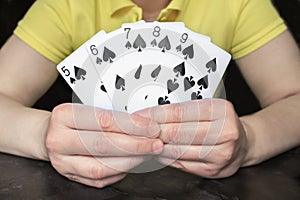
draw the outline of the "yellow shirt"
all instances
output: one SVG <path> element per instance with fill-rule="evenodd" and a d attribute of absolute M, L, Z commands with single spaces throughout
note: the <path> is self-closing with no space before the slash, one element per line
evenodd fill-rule
<path fill-rule="evenodd" d="M 25 16 L 19 23 L 13 34 L 16 35 L 44 56 L 57 64 L 66 57 L 73 51 L 100 30 L 104 30 L 109 32 L 118 28 L 124 23 L 135 22 L 142 19 L 142 10 L 130 0 L 37 0 Z M 235 59 L 242 57 L 255 50 L 274 38 L 285 30 L 286 26 L 274 8 L 270 0 L 172 0 L 167 8 L 163 9 L 158 17 L 157 21 L 179 21 L 184 22 L 187 27 L 196 32 L 210 36 L 213 43 L 230 52 Z"/>

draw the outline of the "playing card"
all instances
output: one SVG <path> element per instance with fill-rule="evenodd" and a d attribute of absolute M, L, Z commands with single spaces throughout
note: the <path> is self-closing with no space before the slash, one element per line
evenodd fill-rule
<path fill-rule="evenodd" d="M 105 35 L 101 34 L 98 34 L 86 43 L 87 48 L 92 60 L 95 67 L 101 79 L 101 73 L 108 67 L 113 63 L 115 59 L 124 56 L 123 54 L 130 53 L 130 51 L 135 51 L 136 49 L 141 52 L 143 48 L 146 48 L 148 44 L 148 46 L 157 46 L 161 48 L 165 51 L 166 49 L 170 49 L 170 45 L 167 37 L 166 39 L 160 42 L 155 39 L 160 39 L 160 33 L 158 32 L 161 28 L 156 25 L 159 23 L 153 23 L 151 28 L 153 29 L 152 37 L 155 38 L 151 41 L 146 41 L 138 34 L 139 28 L 136 28 L 132 31 L 133 28 L 128 27 L 122 28 Z M 144 24 L 150 27 L 149 23 L 140 22 L 134 24 Z M 135 39 L 135 41 L 132 40 Z"/>
<path fill-rule="evenodd" d="M 212 96 L 211 91 L 207 90 L 208 86 L 207 80 L 204 78 L 207 73 L 205 66 L 199 69 L 194 69 L 192 65 L 186 68 L 186 62 L 180 57 L 173 54 L 166 54 L 160 51 L 152 51 L 148 49 L 141 53 L 138 52 L 130 54 L 117 61 L 103 73 L 103 82 L 106 82 L 108 94 L 111 97 L 114 110 L 122 111 L 130 113 L 147 107 L 155 106 L 170 103 L 175 103 L 199 99 L 203 97 L 207 97 Z M 125 62 L 129 69 L 116 71 L 124 66 Z M 197 92 L 201 86 L 201 95 L 197 93 Z M 198 89 L 196 81 L 200 82 Z M 188 76 L 187 74 L 193 74 Z"/>
<path fill-rule="evenodd" d="M 98 78 L 97 72 L 96 71 L 88 56 L 88 54 L 84 45 L 82 45 L 69 56 L 65 59 L 59 64 L 56 66 L 59 72 L 72 89 L 82 102 L 84 104 L 92 106 L 95 106 L 107 109 L 112 109 L 111 102 L 107 94 L 105 89 L 102 85 Z"/>
<path fill-rule="evenodd" d="M 91 38 L 86 42 L 85 41 L 84 46 L 86 46 L 86 51 L 87 49 L 88 56 L 91 60 L 91 65 L 95 67 L 96 73 L 98 73 L 96 69 L 99 65 L 100 67 L 103 62 L 103 59 L 99 53 L 99 51 L 97 48 L 98 45 L 102 43 L 101 42 L 105 41 L 108 36 L 105 31 L 102 30 L 97 33 Z"/>
<path fill-rule="evenodd" d="M 92 57 L 94 57 L 94 64 L 95 64 L 99 75 L 101 76 L 102 71 L 108 67 L 117 59 L 121 58 L 127 54 L 138 51 L 138 52 L 142 52 L 146 48 L 155 48 L 164 52 L 171 50 L 176 52 L 178 50 L 175 45 L 171 45 L 171 43 L 178 44 L 185 43 L 187 39 L 184 33 L 180 35 L 180 33 L 172 31 L 172 27 L 165 26 L 167 29 L 162 29 L 163 25 L 160 27 L 157 22 L 152 24 L 146 23 L 148 27 L 144 28 L 138 28 L 134 29 L 126 30 L 119 29 L 111 33 L 110 32 L 105 41 L 101 40 L 100 45 L 94 45 L 98 42 L 94 40 L 87 44 L 87 47 L 90 51 Z M 184 54 L 190 56 L 194 53 L 188 50 L 192 48 L 182 49 Z M 100 58 L 102 62 L 95 62 Z M 123 69 L 126 70 L 126 68 Z"/>
<path fill-rule="evenodd" d="M 173 87 L 168 87 L 168 77 L 173 73 L 170 67 L 165 66 L 166 63 L 170 64 L 168 60 L 166 60 L 170 57 L 164 57 L 163 56 L 161 60 L 157 60 L 153 62 L 153 58 L 157 57 L 158 52 L 155 54 L 151 54 L 147 53 L 143 54 L 139 54 L 137 59 L 131 59 L 137 55 L 132 54 L 124 58 L 124 62 L 128 63 L 132 67 L 130 71 L 122 71 L 125 73 L 117 73 L 115 77 L 110 78 L 104 74 L 103 79 L 108 85 L 112 85 L 114 87 L 109 94 L 112 99 L 113 109 L 115 110 L 127 112 L 131 113 L 138 110 L 148 107 L 166 104 L 170 99 L 172 103 L 183 101 L 186 99 L 177 99 L 181 97 L 176 96 L 175 92 L 171 91 Z M 114 73 L 114 68 L 110 68 L 105 72 L 108 74 Z M 117 62 L 115 66 L 117 69 L 119 64 L 123 66 L 122 62 Z M 138 60 L 143 60 L 143 64 L 139 64 Z"/>
<path fill-rule="evenodd" d="M 196 34 L 192 39 L 196 45 L 200 46 L 201 48 L 205 50 L 205 51 L 209 57 L 209 61 L 208 59 L 204 64 L 203 67 L 205 67 L 207 71 L 207 75 L 205 77 L 205 81 L 206 79 L 209 84 L 209 88 L 208 88 L 211 92 L 212 96 L 208 96 L 204 95 L 206 99 L 207 98 L 211 98 L 215 92 L 220 82 L 231 59 L 231 55 L 216 45 L 206 40 L 203 40 L 203 38 L 196 37 Z M 204 88 L 200 87 L 198 88 L 201 90 Z"/>
<path fill-rule="evenodd" d="M 212 97 L 220 81 L 230 59 L 230 55 L 210 42 L 209 37 L 195 33 L 190 30 L 185 28 L 183 23 L 162 23 L 158 22 L 148 23 L 142 21 L 131 24 L 125 24 L 119 29 L 108 34 L 102 33 L 98 34 L 89 41 L 86 45 L 92 61 L 107 92 L 113 104 L 113 109 L 130 112 L 147 107 L 168 103 L 174 103 L 197 99 Z M 149 70 L 154 70 L 150 67 L 161 66 L 156 80 L 151 79 L 149 75 L 155 74 L 155 70 L 151 74 Z M 147 79 L 141 74 L 148 73 Z M 132 77 L 139 76 L 143 77 L 138 79 Z M 136 87 L 143 85 L 143 89 Z"/>
<path fill-rule="evenodd" d="M 220 81 L 231 58 L 229 54 L 212 43 L 209 37 L 196 33 L 186 28 L 182 22 L 166 22 L 168 23 L 155 22 L 150 23 L 142 21 L 134 23 L 123 24 L 121 28 L 109 33 L 100 31 L 61 63 L 56 67 L 84 104 L 122 111 L 130 113 L 147 107 L 212 97 Z"/>

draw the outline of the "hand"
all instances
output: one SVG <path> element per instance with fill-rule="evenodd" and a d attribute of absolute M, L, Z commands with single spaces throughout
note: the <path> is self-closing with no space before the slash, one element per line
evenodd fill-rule
<path fill-rule="evenodd" d="M 160 138 L 164 141 L 165 145 L 163 151 L 158 159 L 163 163 L 180 169 L 192 173 L 208 178 L 218 178 L 230 176 L 238 170 L 242 163 L 246 153 L 247 145 L 246 135 L 242 125 L 231 103 L 225 100 L 219 99 L 204 99 L 206 100 L 192 101 L 155 107 L 146 109 L 136 112 L 136 114 L 146 117 L 161 124 L 161 133 Z"/>
<path fill-rule="evenodd" d="M 160 153 L 163 147 L 163 143 L 158 137 L 160 130 L 159 125 L 147 119 L 137 115 L 129 115 L 124 113 L 100 109 L 77 104 L 61 104 L 53 110 L 51 119 L 46 139 L 46 145 L 48 152 L 49 158 L 54 168 L 61 174 L 72 180 L 88 185 L 101 188 L 116 182 L 124 178 L 127 171 L 143 162 L 147 157 L 147 155 L 152 155 Z"/>

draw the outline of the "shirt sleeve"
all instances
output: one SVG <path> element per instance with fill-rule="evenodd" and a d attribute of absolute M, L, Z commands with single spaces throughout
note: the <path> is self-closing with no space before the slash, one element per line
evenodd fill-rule
<path fill-rule="evenodd" d="M 237 13 L 237 20 L 234 33 L 232 44 L 231 52 L 234 59 L 240 58 L 248 54 L 262 46 L 274 38 L 287 29 L 286 25 L 272 4 L 271 0 L 244 0 L 239 9 L 239 13 Z"/>
<path fill-rule="evenodd" d="M 73 51 L 72 48 L 71 26 L 70 19 L 70 11 L 67 0 L 36 0 L 24 17 L 18 24 L 18 25 L 14 31 L 14 34 L 38 52 L 42 55 L 57 64 Z"/>

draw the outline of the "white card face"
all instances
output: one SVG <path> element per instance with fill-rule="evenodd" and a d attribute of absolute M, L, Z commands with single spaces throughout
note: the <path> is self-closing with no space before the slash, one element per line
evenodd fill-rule
<path fill-rule="evenodd" d="M 100 36 L 91 40 L 86 43 L 87 49 L 92 59 L 96 69 L 101 79 L 101 73 L 114 62 L 114 60 L 125 55 L 122 55 L 131 52 L 136 51 L 136 50 L 140 51 L 147 46 L 159 46 L 158 40 L 162 40 L 162 37 L 160 33 L 161 28 L 157 26 L 160 23 L 153 23 L 151 27 L 146 29 L 153 29 L 153 32 L 151 38 L 153 38 L 152 41 L 145 41 L 139 37 L 138 38 L 140 28 L 131 28 L 129 27 L 121 28 L 108 34 L 104 37 L 105 36 Z M 149 26 L 152 24 L 146 23 L 145 25 Z M 141 22 L 137 26 L 139 27 L 140 24 L 144 24 Z M 137 41 L 132 41 L 135 39 Z"/>
<path fill-rule="evenodd" d="M 82 102 L 82 103 L 86 105 L 95 106 L 107 109 L 112 109 L 111 102 L 106 92 L 101 89 L 101 83 L 99 83 L 98 75 L 89 57 L 84 45 L 80 47 L 64 60 L 57 66 L 58 71 L 64 78 L 69 85 Z"/>
<path fill-rule="evenodd" d="M 150 23 L 141 22 L 133 24 L 125 24 L 119 29 L 111 33 L 104 39 L 98 41 L 97 52 L 103 51 L 100 54 L 106 62 L 95 67 L 99 75 L 105 86 L 113 104 L 113 110 L 132 112 L 147 107 L 161 105 L 159 99 L 163 98 L 167 102 L 174 103 L 203 98 L 208 98 L 212 97 L 220 81 L 230 59 L 230 56 L 209 42 L 209 39 L 188 30 L 180 23 L 175 27 L 168 23 L 162 23 L 156 22 Z M 160 81 L 154 82 L 151 91 L 147 93 L 145 90 L 151 88 L 150 83 L 152 79 L 145 79 L 135 80 L 132 75 L 133 71 L 138 71 L 140 66 L 153 66 L 161 66 Z M 142 90 L 134 87 L 142 85 L 145 87 L 142 94 Z M 176 87 L 176 91 L 169 93 L 170 87 Z M 135 108 L 131 107 L 131 102 L 134 102 Z M 180 68 L 184 69 L 184 73 L 180 73 Z M 138 90 L 142 96 L 135 94 Z M 162 73 L 167 70 L 169 73 Z M 221 71 L 218 73 L 212 73 L 212 72 Z M 158 82 L 160 86 L 157 86 Z"/>
<path fill-rule="evenodd" d="M 149 107 L 173 103 L 182 102 L 188 100 L 187 96 L 180 94 L 180 85 L 173 79 L 169 79 L 170 75 L 174 73 L 172 69 L 166 66 L 157 63 L 152 65 L 152 64 L 147 64 L 141 65 L 137 68 L 129 72 L 122 78 L 116 79 L 115 84 L 121 89 L 117 89 L 111 94 L 113 107 L 115 110 L 122 111 L 130 113 Z"/>
<path fill-rule="evenodd" d="M 212 62 L 209 57 L 203 57 L 202 65 L 200 64 L 196 66 L 191 62 L 187 61 L 181 57 L 173 54 L 167 54 L 157 51 L 144 50 L 144 53 L 137 52 L 130 54 L 115 62 L 103 74 L 102 80 L 106 83 L 108 94 L 112 98 L 113 109 L 130 113 L 144 108 L 171 103 L 176 103 L 193 100 L 212 97 L 217 86 L 214 83 L 218 84 L 220 79 L 218 76 L 208 76 L 206 64 Z M 125 63 L 130 66 L 123 71 Z"/>
<path fill-rule="evenodd" d="M 148 107 L 213 97 L 219 83 L 231 58 L 229 54 L 210 42 L 210 38 L 187 29 L 182 22 L 151 22 L 151 23 L 141 21 L 134 23 L 123 24 L 121 28 L 109 33 L 100 31 L 58 66 L 58 69 L 75 92 L 85 104 L 131 113 Z"/>

